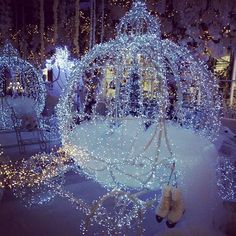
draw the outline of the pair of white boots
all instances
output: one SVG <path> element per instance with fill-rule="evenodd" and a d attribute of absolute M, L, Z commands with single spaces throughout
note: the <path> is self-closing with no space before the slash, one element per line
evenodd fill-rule
<path fill-rule="evenodd" d="M 156 219 L 159 223 L 165 218 L 167 219 L 166 223 L 169 228 L 173 228 L 179 221 L 183 215 L 185 210 L 184 207 L 184 203 L 183 199 L 182 194 L 179 188 L 167 185 L 166 187 L 165 185 L 162 191 L 162 196 L 159 204 L 157 208 L 156 209 Z"/>

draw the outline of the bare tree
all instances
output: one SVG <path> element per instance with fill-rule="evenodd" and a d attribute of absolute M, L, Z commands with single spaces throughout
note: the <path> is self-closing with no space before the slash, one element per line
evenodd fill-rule
<path fill-rule="evenodd" d="M 53 5 L 53 10 L 54 26 L 54 30 L 53 41 L 55 45 L 57 43 L 58 33 L 58 6 L 59 2 L 58 0 L 54 0 Z"/>
<path fill-rule="evenodd" d="M 40 0 L 40 50 L 41 62 L 43 61 L 45 54 L 44 36 L 45 18 L 44 20 L 44 0 Z"/>
<path fill-rule="evenodd" d="M 75 52 L 78 57 L 80 53 L 80 52 L 78 40 L 79 38 L 79 33 L 80 17 L 80 0 L 76 0 L 75 5 L 75 29 L 74 38 L 73 42 L 75 47 Z"/>

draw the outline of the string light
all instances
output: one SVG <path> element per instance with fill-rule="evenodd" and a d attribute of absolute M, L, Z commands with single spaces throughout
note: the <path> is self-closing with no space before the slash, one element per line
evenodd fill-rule
<path fill-rule="evenodd" d="M 232 158 L 224 156 L 220 156 L 217 160 L 217 169 L 216 167 L 217 180 L 218 192 L 220 196 L 223 200 L 234 201 L 236 198 L 236 194 L 235 175 L 236 173 L 235 162 Z"/>

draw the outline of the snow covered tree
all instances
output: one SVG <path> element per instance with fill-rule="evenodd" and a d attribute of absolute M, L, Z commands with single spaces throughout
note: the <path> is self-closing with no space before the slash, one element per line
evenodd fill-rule
<path fill-rule="evenodd" d="M 179 43 L 187 46 L 199 56 L 207 61 L 209 57 L 218 58 L 226 54 L 228 50 L 233 50 L 235 46 L 234 42 L 236 38 L 236 8 L 234 2 L 229 0 L 223 1 L 218 0 L 212 1 L 206 1 L 202 0 L 198 1 L 194 0 L 188 1 L 166 0 L 161 0 L 157 3 L 151 6 L 153 11 L 161 18 L 163 31 L 164 32 L 163 37 L 171 39 Z"/>

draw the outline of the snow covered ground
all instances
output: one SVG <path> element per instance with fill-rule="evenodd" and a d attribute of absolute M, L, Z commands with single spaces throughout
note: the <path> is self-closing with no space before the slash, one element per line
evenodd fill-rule
<path fill-rule="evenodd" d="M 1 108 L 2 108 L 1 112 L 4 112 L 5 109 L 6 111 L 8 107 L 12 107 L 17 115 L 31 114 L 35 114 L 35 106 L 36 102 L 31 98 L 23 96 L 21 97 L 17 97 L 13 98 L 9 96 L 1 98 Z"/>
<path fill-rule="evenodd" d="M 36 103 L 32 98 L 26 97 L 25 96 L 21 97 L 17 97 L 13 98 L 13 97 L 8 96 L 6 97 L 2 97 L 0 100 L 0 130 L 9 130 L 13 128 L 12 113 L 12 108 L 14 111 L 15 115 L 23 120 L 27 118 L 29 118 L 33 119 L 36 115 L 35 109 Z"/>
<path fill-rule="evenodd" d="M 143 223 L 145 230 L 144 235 L 177 236 L 190 236 L 235 235 L 236 231 L 234 222 L 231 218 L 236 216 L 231 209 L 226 209 L 223 204 L 217 193 L 215 171 L 216 157 L 219 153 L 233 157 L 236 156 L 234 133 L 224 131 L 228 128 L 222 127 L 220 134 L 215 147 L 204 139 L 193 137 L 190 142 L 191 131 L 183 131 L 182 135 L 185 136 L 184 143 L 180 138 L 174 141 L 170 134 L 171 143 L 175 142 L 180 154 L 183 143 L 187 146 L 185 155 L 180 155 L 181 160 L 178 164 L 178 168 L 183 169 L 183 180 L 181 183 L 184 195 L 186 211 L 181 221 L 172 229 L 167 228 L 164 220 L 162 223 L 157 223 L 155 219 L 155 208 L 150 209 L 145 215 L 145 219 Z M 80 224 L 85 215 L 82 211 L 75 209 L 67 200 L 57 197 L 52 201 L 45 205 L 29 208 L 25 208 L 20 200 L 15 198 L 10 191 L 5 191 L 0 206 L 0 225 L 1 235 L 26 235 L 42 236 L 53 235 L 61 236 L 68 235 L 72 236 L 81 234 Z M 99 184 L 80 175 L 72 172 L 66 175 L 65 188 L 87 202 L 91 202 L 106 193 L 106 189 Z M 96 224 L 91 230 L 90 235 L 101 235 L 101 228 Z M 126 235 L 136 235 L 136 223 L 134 220 L 133 225 L 133 229 L 127 231 Z M 157 191 L 153 189 L 146 197 L 152 197 Z M 12 151 L 11 155 L 17 155 L 17 149 L 15 153 Z M 186 136 L 186 132 L 190 132 L 190 136 Z M 194 142 L 195 146 L 191 144 Z"/>
<path fill-rule="evenodd" d="M 147 187 L 153 190 L 160 188 L 163 184 L 168 182 L 171 170 L 170 168 L 173 161 L 170 151 L 174 153 L 173 157 L 176 162 L 176 169 L 185 175 L 190 174 L 185 172 L 190 169 L 193 172 L 199 168 L 201 171 L 201 165 L 210 158 L 213 160 L 217 158 L 217 149 L 212 145 L 208 139 L 195 133 L 191 130 L 180 127 L 170 122 L 166 124 L 167 138 L 171 147 L 169 148 L 165 139 L 163 129 L 160 147 L 157 146 L 160 128 L 158 124 L 154 123 L 146 130 L 143 121 L 137 118 L 130 118 L 122 122 L 119 127 L 110 128 L 107 123 L 102 120 L 97 120 L 80 124 L 73 131 L 70 137 L 70 143 L 83 151 L 78 151 L 74 157 L 83 170 L 103 185 L 114 187 L 122 185 L 126 186 L 132 189 L 141 189 Z M 153 173 L 149 180 L 149 175 L 153 170 Z M 160 149 L 160 154 L 157 156 L 158 149 Z"/>

